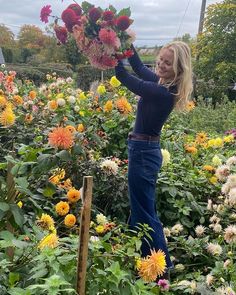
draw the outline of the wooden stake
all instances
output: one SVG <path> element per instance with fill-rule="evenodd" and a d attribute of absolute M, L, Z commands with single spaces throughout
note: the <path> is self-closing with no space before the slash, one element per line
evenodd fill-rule
<path fill-rule="evenodd" d="M 88 247 L 89 235 L 90 221 L 91 211 L 92 195 L 93 177 L 91 176 L 85 176 L 83 179 L 83 183 L 82 196 L 83 206 L 81 211 L 80 226 L 79 240 L 78 251 L 77 276 L 76 286 L 76 290 L 79 295 L 85 295 L 86 270 L 87 268 Z"/>

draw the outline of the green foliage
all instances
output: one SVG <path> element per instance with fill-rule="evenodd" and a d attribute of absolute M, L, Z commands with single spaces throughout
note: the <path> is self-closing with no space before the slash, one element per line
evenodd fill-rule
<path fill-rule="evenodd" d="M 234 0 L 224 0 L 226 1 L 209 6 L 206 15 L 204 26 L 204 30 L 201 36 L 200 35 L 196 47 L 196 53 L 197 59 L 194 66 L 195 72 L 197 76 L 197 79 L 202 79 L 206 86 L 202 88 L 200 84 L 197 90 L 197 95 L 210 96 L 216 101 L 221 93 L 229 94 L 229 87 L 233 87 L 234 79 L 236 54 L 235 54 L 236 24 L 235 20 L 236 18 L 236 5 Z M 209 89 L 207 85 L 211 79 L 213 83 L 213 87 Z"/>
<path fill-rule="evenodd" d="M 224 134 L 228 130 L 235 128 L 236 124 L 236 105 L 234 101 L 229 101 L 226 96 L 222 95 L 223 96 L 218 96 L 217 103 L 212 104 L 212 99 L 208 98 L 198 97 L 196 103 L 197 107 L 190 112 L 184 113 L 173 113 L 166 124 L 171 124 L 171 128 L 178 126 L 177 128 L 187 133 L 192 131 L 199 132 L 203 131 L 208 132 L 211 134 Z"/>
<path fill-rule="evenodd" d="M 13 61 L 13 53 L 11 49 L 10 48 L 2 47 L 2 52 L 6 63 L 12 63 Z"/>
<path fill-rule="evenodd" d="M 114 75 L 114 70 L 107 70 L 102 72 L 102 71 L 91 67 L 90 65 L 78 65 L 76 70 L 77 74 L 76 81 L 77 79 L 78 87 L 86 91 L 88 91 L 89 90 L 92 83 L 92 82 L 97 81 L 101 81 L 103 76 L 104 81 L 105 80 L 108 79 Z"/>

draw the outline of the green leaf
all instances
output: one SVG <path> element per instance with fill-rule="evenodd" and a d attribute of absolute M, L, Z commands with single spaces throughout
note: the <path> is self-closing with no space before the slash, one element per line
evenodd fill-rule
<path fill-rule="evenodd" d="M 4 202 L 0 202 L 0 210 L 4 212 L 8 211 L 10 208 L 8 203 Z"/>
<path fill-rule="evenodd" d="M 81 4 L 81 6 L 84 12 L 87 13 L 88 12 L 90 8 L 94 7 L 95 6 L 86 1 L 83 1 Z"/>
<path fill-rule="evenodd" d="M 109 5 L 109 10 L 113 12 L 115 15 L 117 11 L 116 9 L 113 5 Z"/>
<path fill-rule="evenodd" d="M 57 157 L 64 161 L 67 161 L 71 159 L 71 155 L 67 150 L 63 150 L 57 153 L 56 154 Z"/>
<path fill-rule="evenodd" d="M 23 212 L 16 204 L 10 204 L 10 209 L 13 215 L 14 219 L 16 223 L 19 227 L 23 227 L 24 218 L 23 213 Z"/>
<path fill-rule="evenodd" d="M 7 163 L 0 163 L 0 170 L 5 170 L 7 167 Z"/>
<path fill-rule="evenodd" d="M 125 8 L 121 10 L 118 14 L 118 16 L 122 16 L 125 15 L 129 17 L 130 17 L 131 13 L 130 7 L 126 8 Z"/>
<path fill-rule="evenodd" d="M 52 197 L 56 191 L 56 189 L 54 185 L 49 183 L 47 186 L 48 187 L 45 187 L 43 191 L 43 195 L 46 197 Z"/>
<path fill-rule="evenodd" d="M 18 177 L 20 178 L 15 178 L 15 183 L 19 186 L 24 189 L 27 189 L 29 185 L 29 183 L 27 179 L 27 177 Z"/>
<path fill-rule="evenodd" d="M 7 231 L 1 231 L 0 234 L 0 238 L 6 241 L 12 241 L 14 238 L 14 236 L 11 232 Z"/>
<path fill-rule="evenodd" d="M 16 282 L 18 282 L 20 278 L 19 273 L 16 273 L 10 272 L 9 277 L 9 283 L 10 287 L 13 287 L 14 286 Z"/>
<path fill-rule="evenodd" d="M 20 288 L 13 288 L 9 290 L 8 289 L 8 294 L 11 295 L 31 295 L 31 292 L 28 290 L 27 290 Z"/>

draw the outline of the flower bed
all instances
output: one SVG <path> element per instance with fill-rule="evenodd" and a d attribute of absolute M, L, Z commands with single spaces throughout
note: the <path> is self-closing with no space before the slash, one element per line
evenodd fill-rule
<path fill-rule="evenodd" d="M 199 112 L 208 128 L 210 128 L 204 112 L 204 101 L 195 106 L 191 105 L 187 114 L 173 114 L 162 130 L 162 152 L 164 159 L 157 187 L 158 210 L 165 229 L 166 238 L 175 267 L 171 274 L 171 283 L 161 280 L 157 285 L 153 273 L 159 274 L 165 266 L 161 252 L 155 252 L 144 261 L 140 256 L 141 237 L 149 230 L 145 226 L 137 233 L 130 231 L 125 224 L 129 214 L 127 186 L 127 163 L 126 138 L 134 119 L 136 103 L 136 98 L 118 83 L 115 77 L 101 84 L 92 92 L 77 89 L 72 78 L 61 79 L 55 73 L 46 76 L 48 82 L 37 88 L 31 81 L 26 81 L 22 84 L 17 82 L 17 72 L 0 71 L 0 121 L 1 127 L 0 200 L 0 262 L 1 294 L 75 294 L 76 253 L 81 205 L 81 191 L 83 176 L 92 175 L 94 180 L 92 219 L 90 234 L 87 282 L 87 294 L 184 294 L 235 294 L 236 270 L 235 255 L 236 233 L 236 193 L 236 162 L 235 147 L 234 122 L 235 103 L 225 103 L 220 110 L 232 117 L 232 124 L 227 133 L 218 133 L 213 128 L 206 133 L 201 127 Z M 199 122 L 195 127 L 187 128 L 189 119 Z M 207 110 L 209 123 L 215 112 Z"/>

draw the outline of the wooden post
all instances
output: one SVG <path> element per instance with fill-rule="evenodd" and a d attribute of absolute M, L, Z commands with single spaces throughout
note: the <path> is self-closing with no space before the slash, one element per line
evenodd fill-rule
<path fill-rule="evenodd" d="M 198 35 L 202 33 L 203 29 L 204 19 L 206 4 L 206 0 L 202 0 L 200 15 L 199 26 L 198 31 Z"/>
<path fill-rule="evenodd" d="M 86 270 L 87 268 L 88 247 L 89 237 L 90 219 L 91 213 L 92 191 L 93 181 L 93 177 L 91 176 L 85 176 L 83 179 L 82 198 L 83 206 L 81 211 L 80 226 L 79 238 L 78 253 L 77 271 L 76 286 L 76 290 L 79 295 L 85 295 Z"/>

